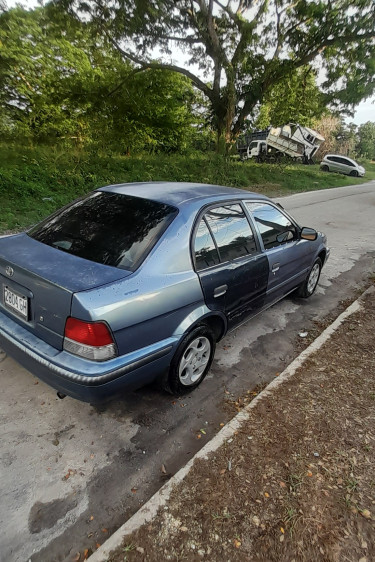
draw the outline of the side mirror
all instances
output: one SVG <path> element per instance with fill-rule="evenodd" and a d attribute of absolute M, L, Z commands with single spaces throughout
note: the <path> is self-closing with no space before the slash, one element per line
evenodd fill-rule
<path fill-rule="evenodd" d="M 300 234 L 300 238 L 303 239 L 307 240 L 314 241 L 317 239 L 318 234 L 316 230 L 312 228 L 307 227 L 303 227 Z"/>

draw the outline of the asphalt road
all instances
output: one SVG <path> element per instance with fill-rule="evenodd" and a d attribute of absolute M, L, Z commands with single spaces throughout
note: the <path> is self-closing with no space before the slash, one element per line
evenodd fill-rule
<path fill-rule="evenodd" d="M 284 207 L 294 215 L 301 225 L 314 227 L 328 234 L 331 256 L 323 271 L 318 292 L 305 302 L 289 297 L 228 336 L 219 344 L 211 373 L 199 389 L 183 399 L 177 400 L 153 387 L 144 388 L 104 407 L 98 408 L 69 399 L 59 400 L 54 391 L 20 367 L 0 350 L 0 415 L 1 421 L 0 464 L 0 560 L 5 562 L 45 562 L 72 561 L 77 553 L 101 543 L 134 512 L 216 432 L 236 412 L 233 403 L 241 393 L 271 380 L 297 355 L 296 342 L 300 331 L 312 329 L 314 321 L 320 321 L 336 310 L 341 301 L 355 297 L 358 289 L 375 269 L 375 181 L 360 185 L 301 194 L 279 199 Z"/>

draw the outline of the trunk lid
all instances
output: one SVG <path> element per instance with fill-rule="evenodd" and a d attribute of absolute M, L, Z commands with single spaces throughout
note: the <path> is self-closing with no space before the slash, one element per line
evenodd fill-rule
<path fill-rule="evenodd" d="M 0 311 L 13 319 L 54 347 L 61 350 L 66 319 L 70 314 L 72 297 L 74 293 L 87 290 L 116 281 L 131 275 L 130 271 L 119 269 L 90 261 L 67 253 L 37 241 L 23 233 L 22 234 L 0 238 Z"/>

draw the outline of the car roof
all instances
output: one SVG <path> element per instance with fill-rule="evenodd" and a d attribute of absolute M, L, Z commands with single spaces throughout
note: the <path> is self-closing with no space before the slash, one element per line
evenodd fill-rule
<path fill-rule="evenodd" d="M 222 199 L 227 198 L 251 197 L 252 199 L 269 200 L 266 196 L 240 189 L 210 184 L 193 183 L 185 182 L 161 182 L 139 182 L 111 185 L 101 188 L 100 191 L 104 191 L 135 196 L 150 199 L 171 205 L 178 206 L 182 204 L 199 200 L 210 202 L 218 198 Z"/>
<path fill-rule="evenodd" d="M 332 156 L 336 157 L 340 157 L 344 158 L 348 160 L 357 163 L 352 158 L 346 155 L 340 154 L 336 154 L 330 153 L 325 155 L 325 159 L 327 157 L 332 157 Z"/>

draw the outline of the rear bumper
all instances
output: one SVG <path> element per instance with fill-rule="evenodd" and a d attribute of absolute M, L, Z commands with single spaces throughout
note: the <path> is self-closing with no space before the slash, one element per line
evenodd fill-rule
<path fill-rule="evenodd" d="M 0 313 L 0 347 L 24 367 L 36 376 L 57 390 L 80 400 L 91 402 L 101 402 L 122 391 L 137 388 L 152 381 L 168 367 L 175 349 L 178 344 L 179 338 L 169 338 L 119 357 L 100 363 L 80 358 L 63 351 L 59 351 L 30 333 L 8 317 Z"/>

